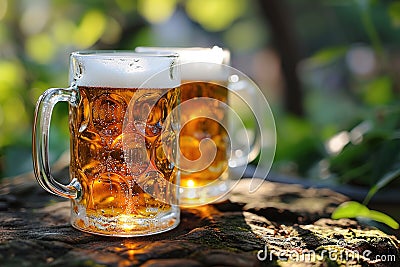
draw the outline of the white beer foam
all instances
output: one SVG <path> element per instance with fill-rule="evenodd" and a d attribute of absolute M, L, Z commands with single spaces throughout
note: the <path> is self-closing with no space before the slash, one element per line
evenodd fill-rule
<path fill-rule="evenodd" d="M 104 87 L 121 88 L 173 88 L 179 86 L 180 82 L 180 74 L 177 70 L 177 65 L 172 71 L 171 66 L 172 62 L 178 65 L 178 61 L 171 53 L 157 54 L 141 54 L 129 52 L 104 52 L 98 53 L 76 53 L 72 54 L 72 58 L 75 71 L 71 70 L 71 76 L 75 73 L 79 73 L 78 68 L 82 74 L 78 74 L 71 78 L 71 82 L 78 86 Z"/>
<path fill-rule="evenodd" d="M 229 65 L 230 59 L 230 52 L 217 46 L 211 48 L 193 47 L 188 48 L 182 47 L 138 47 L 134 50 L 139 53 L 146 52 L 167 52 L 178 53 L 181 64 L 182 80 L 199 81 L 226 81 L 229 75 L 229 67 L 224 65 Z"/>

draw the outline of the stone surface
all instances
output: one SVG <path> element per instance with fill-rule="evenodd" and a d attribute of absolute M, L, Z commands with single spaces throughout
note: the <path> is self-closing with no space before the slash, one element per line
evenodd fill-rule
<path fill-rule="evenodd" d="M 73 229 L 69 223 L 69 202 L 51 195 L 40 188 L 30 173 L 22 176 L 3 180 L 0 187 L 0 266 L 203 266 L 338 266 L 342 264 L 350 266 L 400 266 L 400 244 L 396 237 L 385 234 L 378 230 L 362 225 L 353 220 L 344 220 L 332 221 L 329 217 L 334 208 L 348 198 L 326 189 L 305 189 L 299 186 L 265 182 L 255 194 L 248 194 L 248 180 L 242 179 L 233 191 L 229 199 L 223 203 L 182 210 L 181 223 L 176 229 L 158 235 L 136 238 L 114 238 L 91 235 Z"/>

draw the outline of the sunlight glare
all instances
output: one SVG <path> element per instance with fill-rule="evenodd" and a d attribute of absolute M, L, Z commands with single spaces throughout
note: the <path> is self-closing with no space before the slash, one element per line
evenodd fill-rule
<path fill-rule="evenodd" d="M 349 143 L 350 139 L 349 133 L 346 131 L 342 131 L 327 141 L 326 146 L 328 153 L 332 154 L 336 154 L 340 153 L 345 146 L 346 145 Z"/>

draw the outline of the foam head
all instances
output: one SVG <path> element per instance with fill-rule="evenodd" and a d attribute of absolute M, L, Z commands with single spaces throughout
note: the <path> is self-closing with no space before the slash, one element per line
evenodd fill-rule
<path fill-rule="evenodd" d="M 172 53 L 137 53 L 126 51 L 89 51 L 87 52 L 75 52 L 71 54 L 70 84 L 78 86 L 99 87 L 124 88 L 173 88 L 179 86 L 181 80 L 178 63 L 179 55 Z"/>
<path fill-rule="evenodd" d="M 229 50 L 223 49 L 217 46 L 211 48 L 193 47 L 138 47 L 134 50 L 139 53 L 158 52 L 165 52 L 178 53 L 181 62 L 182 80 L 187 80 L 192 81 L 196 80 L 205 81 L 225 81 L 229 75 L 228 70 L 230 69 L 224 65 L 230 65 L 230 54 Z"/>

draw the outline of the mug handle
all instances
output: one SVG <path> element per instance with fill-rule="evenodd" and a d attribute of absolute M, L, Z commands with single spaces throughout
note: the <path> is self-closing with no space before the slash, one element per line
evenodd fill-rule
<path fill-rule="evenodd" d="M 253 134 L 254 134 L 253 140 L 250 144 L 249 151 L 246 152 L 248 153 L 239 153 L 239 155 L 236 154 L 238 153 L 234 153 L 231 158 L 229 164 L 232 167 L 241 167 L 246 165 L 256 159 L 259 154 L 261 150 L 261 134 L 260 129 L 256 126 L 255 126 Z"/>
<path fill-rule="evenodd" d="M 236 87 L 231 87 L 231 96 L 234 96 L 234 98 L 246 104 L 252 114 L 253 118 L 254 125 L 251 130 L 252 130 L 253 137 L 248 144 L 244 145 L 244 148 L 239 146 L 236 149 L 242 152 L 240 153 L 234 153 L 231 157 L 229 165 L 233 167 L 240 167 L 246 165 L 257 158 L 260 153 L 262 145 L 262 138 L 261 129 L 259 123 L 262 122 L 262 115 L 263 111 L 261 109 L 263 105 L 259 105 L 258 100 L 253 91 L 254 89 L 251 84 L 244 81 L 244 84 L 237 85 Z M 233 128 L 230 129 L 232 133 L 237 134 L 237 129 L 234 128 L 238 125 L 232 125 Z M 235 136 L 235 140 L 239 139 Z M 235 109 L 235 106 L 232 107 Z"/>
<path fill-rule="evenodd" d="M 68 102 L 72 105 L 76 105 L 79 100 L 79 94 L 75 88 L 52 88 L 45 91 L 40 97 L 36 105 L 35 113 L 32 136 L 33 150 L 33 161 L 35 177 L 40 185 L 47 191 L 51 193 L 65 198 L 74 199 L 80 198 L 82 190 L 81 189 L 81 185 L 75 177 L 68 185 L 63 185 L 55 180 L 51 173 L 49 162 L 49 133 L 51 117 L 54 106 L 61 101 Z"/>

